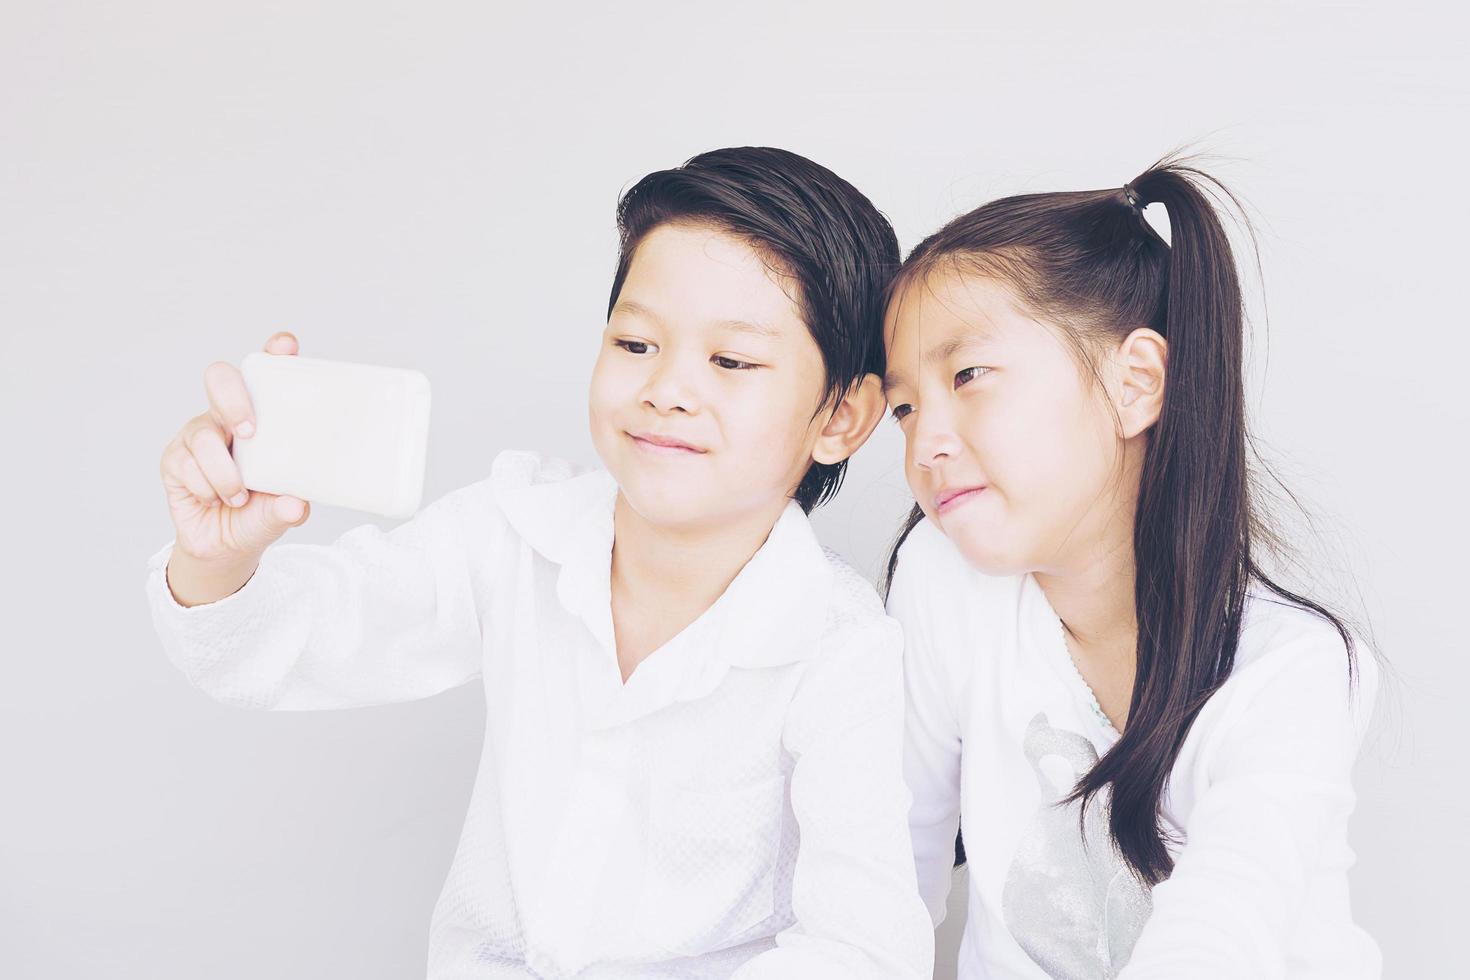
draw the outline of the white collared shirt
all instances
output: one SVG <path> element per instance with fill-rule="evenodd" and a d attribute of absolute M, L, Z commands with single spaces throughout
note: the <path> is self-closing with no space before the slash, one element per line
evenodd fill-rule
<path fill-rule="evenodd" d="M 1245 605 L 1233 671 L 1194 718 L 1173 765 L 1160 803 L 1174 872 L 1150 890 L 1131 876 L 1107 834 L 1106 792 L 1093 800 L 1083 828 L 1079 804 L 1063 802 L 1077 782 L 1119 739 L 1067 652 L 1062 624 L 1032 575 L 988 576 L 972 568 L 939 529 L 924 519 L 903 544 L 888 604 L 905 629 L 907 777 L 914 795 L 911 823 L 920 887 L 936 924 L 945 916 L 957 826 L 962 826 L 968 869 L 968 916 L 959 953 L 959 979 L 1031 978 L 1375 980 L 1382 970 L 1378 945 L 1352 920 L 1347 873 L 1354 860 L 1346 829 L 1355 799 L 1350 772 L 1374 702 L 1379 671 L 1369 648 L 1358 644 L 1357 685 L 1349 690 L 1347 653 L 1337 630 L 1315 614 L 1253 589 Z"/>
<path fill-rule="evenodd" d="M 266 551 L 252 579 L 233 595 L 192 608 L 178 605 L 164 579 L 173 540 L 148 559 L 147 590 L 154 623 L 170 660 L 200 689 L 219 701 L 256 710 L 334 709 L 424 698 L 480 677 L 488 721 L 480 767 L 459 845 L 431 922 L 428 976 L 434 980 L 499 977 L 918 978 L 932 975 L 932 931 L 917 888 L 907 823 L 910 796 L 902 777 L 902 634 L 867 582 L 819 544 L 802 509 L 791 501 L 765 542 L 708 611 L 640 663 L 624 685 L 615 653 L 610 602 L 610 564 L 616 484 L 603 469 L 579 473 L 566 463 L 529 453 L 498 455 L 489 477 L 443 496 L 391 532 L 363 523 L 326 545 L 278 542 Z"/>

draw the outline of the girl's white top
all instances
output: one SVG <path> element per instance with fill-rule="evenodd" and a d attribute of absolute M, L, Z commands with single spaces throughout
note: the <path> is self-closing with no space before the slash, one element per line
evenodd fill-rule
<path fill-rule="evenodd" d="M 480 768 L 455 857 L 431 918 L 428 976 L 434 980 L 482 978 L 930 978 L 933 934 L 916 886 L 906 815 L 911 799 L 902 778 L 902 635 L 868 582 L 819 545 L 803 511 L 792 501 L 763 545 L 709 610 L 640 664 L 624 685 L 616 658 L 609 597 L 615 483 L 603 469 L 579 473 L 562 460 L 509 451 L 495 458 L 490 477 L 447 494 L 386 534 L 372 523 L 354 527 L 331 544 L 277 543 L 268 549 L 252 579 L 233 595 L 192 608 L 178 605 L 164 579 L 173 540 L 149 559 L 147 588 L 154 624 L 170 659 L 194 685 L 221 702 L 257 710 L 335 709 L 425 698 L 477 678 L 483 683 L 487 723 Z"/>
<path fill-rule="evenodd" d="M 906 632 L 906 776 L 915 798 L 910 817 L 920 888 L 936 925 L 945 915 L 957 827 L 961 822 L 968 865 L 968 918 L 961 943 L 959 977 L 1166 980 L 1217 978 L 1348 980 L 1381 976 L 1378 946 L 1351 919 L 1347 873 L 1355 858 L 1347 842 L 1347 823 L 1356 799 L 1349 776 L 1376 693 L 1377 671 L 1371 652 L 1359 643 L 1356 686 L 1350 690 L 1346 648 L 1335 628 L 1313 613 L 1257 594 L 1249 598 L 1234 671 L 1198 714 L 1172 769 L 1161 805 L 1175 863 L 1171 876 L 1150 891 L 1133 878 L 1107 834 L 1107 795 L 1093 801 L 1083 832 L 1077 804 L 1057 805 L 1117 738 L 1070 659 L 1060 622 L 1033 576 L 990 577 L 974 570 L 938 528 L 923 520 L 904 543 L 887 605 Z"/>

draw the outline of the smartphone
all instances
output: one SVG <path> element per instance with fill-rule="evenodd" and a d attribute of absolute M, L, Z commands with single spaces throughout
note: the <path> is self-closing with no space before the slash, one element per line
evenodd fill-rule
<path fill-rule="evenodd" d="M 417 370 L 256 351 L 245 356 L 240 369 L 253 404 L 256 430 L 251 438 L 232 440 L 232 453 L 247 488 L 267 493 L 292 495 L 317 504 L 333 505 L 396 518 L 410 518 L 419 508 L 424 484 L 431 389 L 427 377 Z"/>

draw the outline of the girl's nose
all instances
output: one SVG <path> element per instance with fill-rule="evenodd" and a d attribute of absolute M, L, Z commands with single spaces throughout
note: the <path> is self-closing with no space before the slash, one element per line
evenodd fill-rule
<path fill-rule="evenodd" d="M 922 409 L 915 411 L 915 423 L 911 431 L 912 451 L 914 463 L 922 468 L 930 468 L 950 459 L 959 453 L 961 444 L 954 430 L 951 417 L 941 399 L 932 399 Z"/>

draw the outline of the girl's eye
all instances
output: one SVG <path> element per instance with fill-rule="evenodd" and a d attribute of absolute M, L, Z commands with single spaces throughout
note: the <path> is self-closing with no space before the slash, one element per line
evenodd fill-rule
<path fill-rule="evenodd" d="M 912 411 L 912 406 L 906 403 L 894 406 L 891 410 L 891 415 L 896 422 L 902 422 Z"/>
<path fill-rule="evenodd" d="M 969 367 L 956 373 L 954 380 L 954 387 L 957 389 L 985 373 L 989 372 L 991 369 L 987 367 Z"/>
<path fill-rule="evenodd" d="M 724 369 L 731 370 L 751 370 L 761 366 L 754 363 L 742 361 L 721 355 L 714 355 L 711 359 L 713 363 Z"/>
<path fill-rule="evenodd" d="M 633 340 L 618 339 L 614 341 L 614 345 L 631 353 L 637 355 L 646 354 L 652 345 L 646 342 Z"/>

